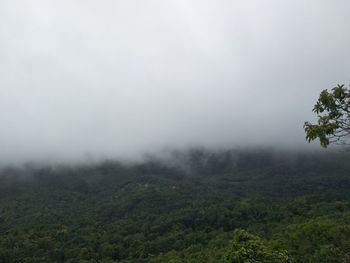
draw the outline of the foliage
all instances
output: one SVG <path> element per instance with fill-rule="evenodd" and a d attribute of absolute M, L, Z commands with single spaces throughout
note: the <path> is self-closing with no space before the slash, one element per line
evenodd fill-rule
<path fill-rule="evenodd" d="M 223 258 L 223 263 L 285 263 L 292 262 L 291 258 L 286 251 L 276 250 L 270 248 L 263 244 L 259 237 L 252 235 L 248 233 L 244 230 L 235 230 L 233 239 L 230 243 L 228 251 L 225 254 Z"/>
<path fill-rule="evenodd" d="M 283 233 L 284 235 L 284 246 L 289 248 L 293 247 L 294 257 L 300 262 L 317 262 L 332 263 L 343 262 L 348 257 L 350 249 L 350 226 L 347 220 L 350 218 L 350 214 L 347 213 L 342 216 L 344 218 L 323 218 L 308 220 L 308 221 L 296 224 L 292 224 L 287 227 Z"/>
<path fill-rule="evenodd" d="M 126 164 L 111 161 L 89 166 L 61 167 L 45 167 L 27 166 L 23 168 L 5 168 L 0 173 L 0 262 L 10 263 L 19 262 L 80 262 L 157 263 L 170 262 L 194 263 L 241 262 L 288 262 L 294 258 L 297 263 L 348 262 L 350 249 L 350 198 L 349 157 L 346 153 L 319 155 L 276 153 L 269 151 L 235 151 L 231 150 L 215 152 L 198 150 L 173 157 L 172 162 L 161 161 L 156 158 L 140 163 Z"/>
<path fill-rule="evenodd" d="M 329 92 L 326 90 L 322 91 L 317 102 L 314 107 L 313 110 L 318 116 L 317 124 L 312 124 L 309 122 L 305 122 L 304 127 L 306 134 L 306 138 L 309 142 L 318 138 L 320 141 L 321 146 L 326 147 L 331 143 L 348 144 L 347 140 L 350 133 L 350 91 L 343 86 L 345 85 L 338 85 Z"/>

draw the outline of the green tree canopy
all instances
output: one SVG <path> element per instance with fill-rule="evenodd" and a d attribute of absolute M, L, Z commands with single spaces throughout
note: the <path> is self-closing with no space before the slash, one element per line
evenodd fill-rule
<path fill-rule="evenodd" d="M 323 90 L 320 94 L 319 98 L 314 107 L 313 110 L 317 115 L 318 119 L 316 125 L 309 122 L 305 122 L 304 127 L 306 134 L 306 139 L 310 142 L 316 139 L 319 139 L 321 146 L 326 147 L 331 143 L 338 144 L 349 144 L 348 138 L 350 134 L 350 91 L 342 85 L 338 85 L 329 92 L 328 90 Z"/>
<path fill-rule="evenodd" d="M 230 245 L 223 258 L 223 263 L 288 263 L 292 262 L 286 251 L 281 251 L 275 250 L 264 245 L 260 238 L 249 233 L 244 230 L 235 230 L 233 239 L 230 244 Z"/>

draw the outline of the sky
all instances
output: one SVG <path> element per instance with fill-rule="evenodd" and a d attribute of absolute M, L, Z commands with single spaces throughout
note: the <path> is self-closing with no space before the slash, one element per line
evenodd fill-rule
<path fill-rule="evenodd" d="M 306 143 L 303 128 L 304 121 L 315 120 L 312 108 L 321 90 L 334 87 L 337 83 L 349 84 L 350 60 L 350 2 L 346 0 L 263 0 L 103 0 L 99 1 L 85 0 L 0 0 L 0 162 L 15 162 L 45 160 L 78 160 L 82 158 L 113 158 L 119 156 L 130 156 L 165 148 L 176 148 L 196 146 L 215 147 L 269 146 L 303 149 L 317 146 Z"/>

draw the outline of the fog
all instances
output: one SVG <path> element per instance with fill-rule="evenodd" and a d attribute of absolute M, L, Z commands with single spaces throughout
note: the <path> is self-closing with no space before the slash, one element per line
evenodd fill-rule
<path fill-rule="evenodd" d="M 304 121 L 316 119 L 311 111 L 320 91 L 340 83 L 349 84 L 350 1 L 272 0 L 172 0 L 127 1 L 53 0 L 10 1 L 0 0 L 0 162 L 15 162 L 49 160 L 73 160 L 135 156 L 140 153 L 156 151 L 165 148 L 180 148 L 200 145 L 206 147 L 281 147 L 293 149 L 306 149 L 318 147 L 316 143 L 311 145 L 306 142 L 303 127 Z"/>

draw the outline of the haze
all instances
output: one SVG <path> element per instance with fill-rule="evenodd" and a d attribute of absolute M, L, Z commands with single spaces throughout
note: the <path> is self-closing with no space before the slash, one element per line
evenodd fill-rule
<path fill-rule="evenodd" d="M 89 156 L 100 158 L 112 158 L 118 156 L 130 156 L 167 147 L 186 147 L 194 145 L 230 147 L 235 146 L 280 146 L 292 148 L 313 147 L 306 143 L 302 126 L 305 120 L 315 120 L 311 110 L 321 90 L 332 87 L 338 83 L 349 84 L 350 1 L 270 0 L 236 1 L 212 0 L 86 1 L 51 0 L 13 1 L 0 0 L 0 157 L 2 161 L 55 160 L 75 160 Z"/>

